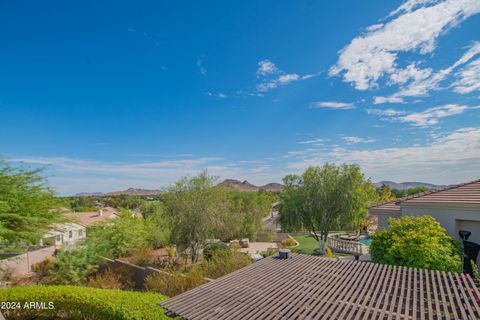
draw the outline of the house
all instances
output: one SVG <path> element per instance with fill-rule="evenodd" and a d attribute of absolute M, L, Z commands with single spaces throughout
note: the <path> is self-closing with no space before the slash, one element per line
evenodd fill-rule
<path fill-rule="evenodd" d="M 48 243 L 53 245 L 57 248 L 64 246 L 72 246 L 76 244 L 80 241 L 86 238 L 86 227 L 77 223 L 69 222 L 60 224 L 54 224 L 49 232 L 44 235 L 41 241 L 43 245 L 43 243 Z"/>
<path fill-rule="evenodd" d="M 435 218 L 446 229 L 446 233 L 458 240 L 461 240 L 458 234 L 459 230 L 465 230 L 473 232 L 468 240 L 480 244 L 480 180 L 474 181 L 453 186 L 443 189 L 411 196 L 394 201 L 375 205 L 369 208 L 369 214 L 378 217 L 378 228 L 388 228 L 388 218 L 395 218 L 410 215 L 429 215 Z"/>
<path fill-rule="evenodd" d="M 433 271 L 347 260 L 332 260 L 320 257 L 297 254 L 282 259 L 278 256 L 265 258 L 248 266 L 160 303 L 166 309 L 169 316 L 179 316 L 188 320 L 219 319 L 239 320 L 244 319 L 288 319 L 292 320 L 329 319 L 345 320 L 356 319 L 480 319 L 480 308 L 477 302 L 480 294 L 471 277 L 466 275 Z"/>
<path fill-rule="evenodd" d="M 102 207 L 98 211 L 88 212 L 77 212 L 65 214 L 64 216 L 69 219 L 83 226 L 87 227 L 94 224 L 106 221 L 116 218 L 120 215 L 117 209 L 110 207 Z"/>

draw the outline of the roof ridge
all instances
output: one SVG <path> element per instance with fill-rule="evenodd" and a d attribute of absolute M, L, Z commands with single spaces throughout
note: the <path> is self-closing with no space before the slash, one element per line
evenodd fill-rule
<path fill-rule="evenodd" d="M 456 184 L 451 185 L 444 188 L 439 189 L 420 193 L 412 195 L 408 195 L 394 200 L 381 202 L 371 206 L 369 208 L 381 206 L 386 204 L 393 203 L 398 204 L 402 203 L 402 202 L 432 194 L 449 190 L 461 187 L 471 184 L 480 182 L 480 178 L 472 181 Z"/>

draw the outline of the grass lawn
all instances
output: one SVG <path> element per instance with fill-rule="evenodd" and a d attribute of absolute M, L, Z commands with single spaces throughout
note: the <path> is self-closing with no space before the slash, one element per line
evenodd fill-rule
<path fill-rule="evenodd" d="M 298 253 L 313 255 L 319 255 L 318 250 L 319 246 L 317 241 L 312 237 L 310 235 L 300 234 L 292 234 L 292 236 L 295 240 L 299 242 L 299 246 L 294 249 Z"/>

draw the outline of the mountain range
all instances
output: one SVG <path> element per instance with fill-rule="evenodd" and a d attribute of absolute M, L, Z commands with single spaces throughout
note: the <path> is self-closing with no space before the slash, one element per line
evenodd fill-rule
<path fill-rule="evenodd" d="M 402 190 L 406 190 L 412 188 L 421 187 L 425 187 L 431 190 L 435 190 L 442 189 L 449 186 L 445 185 L 439 185 L 422 182 L 403 182 L 399 183 L 391 181 L 381 181 L 376 183 L 375 182 L 375 187 L 381 187 L 382 185 L 386 185 L 390 187 L 392 189 Z"/>
<path fill-rule="evenodd" d="M 280 192 L 284 186 L 279 183 L 270 183 L 259 186 L 252 184 L 246 180 L 242 181 L 234 179 L 226 179 L 217 185 L 241 191 L 254 192 L 262 191 L 275 192 Z M 162 191 L 154 189 L 128 188 L 127 190 L 105 193 L 99 192 L 91 192 L 93 193 L 84 192 L 78 193 L 74 195 L 75 197 L 90 196 L 126 195 L 142 196 L 155 195 L 159 194 Z M 376 188 L 386 184 L 392 189 L 405 190 L 412 188 L 424 186 L 431 190 L 438 190 L 447 187 L 447 185 L 439 185 L 422 182 L 403 182 L 399 183 L 392 181 L 382 181 L 375 183 Z"/>

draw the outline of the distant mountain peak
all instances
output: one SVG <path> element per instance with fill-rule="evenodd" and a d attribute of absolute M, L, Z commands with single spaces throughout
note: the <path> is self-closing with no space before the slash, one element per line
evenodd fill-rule
<path fill-rule="evenodd" d="M 278 183 L 269 183 L 265 185 L 261 186 L 257 186 L 245 180 L 242 182 L 238 180 L 234 179 L 226 179 L 220 183 L 219 182 L 219 186 L 223 186 L 224 187 L 241 191 L 256 192 L 260 191 L 260 190 L 272 192 L 280 192 L 282 189 L 283 187 L 284 186 Z"/>

